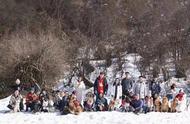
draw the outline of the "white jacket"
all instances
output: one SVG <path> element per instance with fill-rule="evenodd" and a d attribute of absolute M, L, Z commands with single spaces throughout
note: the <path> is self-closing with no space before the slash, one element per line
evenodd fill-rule
<path fill-rule="evenodd" d="M 144 99 L 146 95 L 147 97 L 149 95 L 149 91 L 146 83 L 145 82 L 139 83 L 141 82 L 137 82 L 134 87 L 134 94 L 140 95 L 139 96 L 139 98 Z"/>
<path fill-rule="evenodd" d="M 77 100 L 81 102 L 82 103 L 84 99 L 85 95 L 85 89 L 86 89 L 85 85 L 83 81 L 79 82 L 78 81 L 75 85 L 76 94 Z"/>

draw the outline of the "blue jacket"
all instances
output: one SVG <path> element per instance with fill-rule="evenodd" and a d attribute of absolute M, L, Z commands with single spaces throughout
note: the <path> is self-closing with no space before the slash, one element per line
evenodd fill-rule
<path fill-rule="evenodd" d="M 157 84 L 158 83 L 153 83 L 151 87 L 151 90 L 152 94 L 159 94 L 161 90 L 160 84 L 159 83 Z"/>
<path fill-rule="evenodd" d="M 102 105 L 104 106 L 104 108 L 105 111 L 108 110 L 108 104 L 107 99 L 103 97 L 104 98 L 98 98 L 95 103 L 96 104 L 96 108 L 98 112 L 99 111 L 99 107 L 97 106 Z"/>
<path fill-rule="evenodd" d="M 142 108 L 143 104 L 143 101 L 139 99 L 140 100 L 132 100 L 130 103 L 130 104 L 134 109 L 138 109 Z"/>

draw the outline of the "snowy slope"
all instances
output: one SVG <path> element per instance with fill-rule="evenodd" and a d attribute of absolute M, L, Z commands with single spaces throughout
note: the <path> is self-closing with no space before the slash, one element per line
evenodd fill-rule
<path fill-rule="evenodd" d="M 39 113 L 35 114 L 27 113 L 4 113 L 5 110 L 7 110 L 6 105 L 8 104 L 9 98 L 5 98 L 7 99 L 0 100 L 0 124 L 145 124 L 143 123 L 150 124 L 189 124 L 190 120 L 189 116 L 190 112 L 176 113 L 157 113 L 153 112 L 153 113 L 144 114 L 136 115 L 132 113 L 108 112 L 96 112 L 90 113 L 84 112 L 77 116 L 75 115 L 70 115 L 62 116 L 58 114 L 60 113 Z"/>

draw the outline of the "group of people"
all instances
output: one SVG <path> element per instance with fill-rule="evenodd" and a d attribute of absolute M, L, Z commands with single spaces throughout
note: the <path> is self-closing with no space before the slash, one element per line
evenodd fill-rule
<path fill-rule="evenodd" d="M 141 113 L 145 113 L 153 111 L 158 112 L 180 112 L 186 109 L 183 104 L 186 104 L 186 96 L 182 88 L 181 90 L 180 88 L 179 93 L 176 89 L 176 85 L 172 84 L 168 90 L 167 89 L 164 82 L 161 80 L 156 79 L 150 80 L 146 80 L 146 78 L 142 76 L 135 82 L 131 77 L 130 73 L 128 72 L 125 73 L 125 77 L 121 80 L 117 77 L 113 83 L 108 83 L 105 76 L 105 72 L 101 72 L 97 78 L 94 83 L 93 91 L 86 92 L 86 88 L 82 77 L 79 77 L 78 81 L 74 85 L 74 89 L 71 93 L 66 90 L 62 91 L 54 91 L 53 93 L 49 93 L 44 89 L 37 91 L 33 88 L 31 88 L 31 91 L 23 98 L 20 92 L 19 84 L 17 89 L 11 97 L 8 107 L 10 109 L 14 112 L 24 111 L 39 112 L 47 112 L 60 111 L 63 116 L 70 113 L 78 115 L 80 113 L 84 111 L 90 112 L 95 111 L 112 111 L 129 112 L 133 112 L 136 114 Z M 16 83 L 21 84 L 17 79 Z"/>

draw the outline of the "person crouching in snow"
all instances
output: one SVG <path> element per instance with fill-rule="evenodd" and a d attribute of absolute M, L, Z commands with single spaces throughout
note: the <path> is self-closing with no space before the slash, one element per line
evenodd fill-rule
<path fill-rule="evenodd" d="M 36 109 L 39 103 L 40 103 L 39 98 L 39 96 L 35 93 L 35 89 L 33 88 L 31 88 L 31 90 L 26 96 L 26 111 L 28 111 L 29 107 L 31 111 L 36 111 Z"/>
<path fill-rule="evenodd" d="M 139 95 L 134 95 L 132 101 L 130 103 L 130 107 L 131 111 L 135 113 L 136 114 L 140 113 L 142 110 L 143 102 L 139 97 Z"/>
<path fill-rule="evenodd" d="M 108 109 L 108 105 L 106 97 L 105 99 L 103 93 L 100 93 L 98 98 L 97 99 L 95 105 L 96 103 L 96 110 L 99 111 L 107 111 Z"/>
<path fill-rule="evenodd" d="M 186 95 L 183 90 L 184 89 L 180 89 L 178 95 L 177 93 L 176 97 L 178 100 L 178 104 L 176 108 L 176 111 L 179 112 L 185 111 L 186 107 Z"/>
<path fill-rule="evenodd" d="M 85 92 L 86 87 L 85 86 L 83 79 L 83 77 L 79 77 L 78 81 L 75 85 L 76 93 L 77 100 L 81 103 L 83 103 Z"/>
<path fill-rule="evenodd" d="M 20 104 L 22 100 L 22 96 L 19 92 L 19 90 L 16 90 L 13 95 L 12 95 L 10 99 L 9 104 L 7 107 L 14 112 L 20 112 Z"/>
<path fill-rule="evenodd" d="M 149 96 L 146 96 L 144 100 L 143 109 L 143 111 L 145 114 L 153 110 L 153 105 L 154 107 L 153 102 L 153 98 Z"/>
<path fill-rule="evenodd" d="M 95 111 L 95 105 L 94 98 L 92 97 L 87 98 L 84 102 L 83 107 L 84 105 L 84 111 L 88 111 L 89 112 Z"/>
<path fill-rule="evenodd" d="M 119 111 L 124 112 L 129 112 L 130 110 L 130 105 L 131 99 L 129 97 L 121 96 L 123 97 L 122 100 L 121 105 L 119 109 Z"/>

